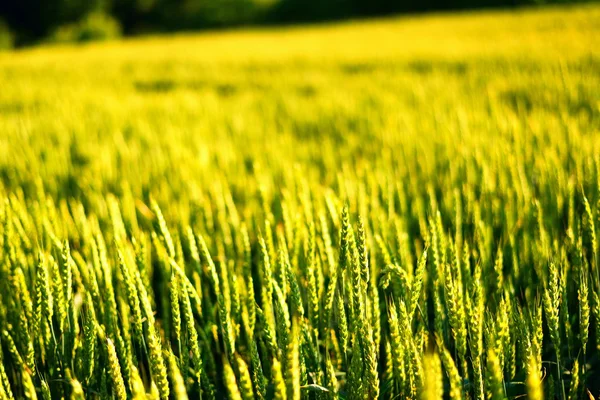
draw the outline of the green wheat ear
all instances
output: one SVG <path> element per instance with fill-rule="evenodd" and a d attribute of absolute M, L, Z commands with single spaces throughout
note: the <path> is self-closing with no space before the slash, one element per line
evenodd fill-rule
<path fill-rule="evenodd" d="M 145 341 L 148 354 L 151 375 L 153 383 L 156 385 L 159 395 L 162 400 L 168 400 L 170 391 L 168 383 L 167 372 L 162 352 L 162 347 L 161 340 L 154 325 L 154 319 L 149 316 L 153 313 L 151 308 L 147 305 L 146 310 L 146 318 L 147 320 L 145 332 Z"/>
<path fill-rule="evenodd" d="M 168 360 L 169 375 L 171 379 L 171 386 L 173 389 L 173 394 L 176 399 L 181 400 L 187 400 L 188 398 L 187 392 L 184 380 L 179 369 L 176 359 L 175 355 L 169 351 L 165 351 L 164 357 Z"/>
<path fill-rule="evenodd" d="M 267 381 L 263 373 L 262 363 L 259 355 L 257 346 L 256 341 L 252 340 L 250 344 L 251 359 L 252 377 L 252 381 L 255 392 L 256 398 L 261 400 L 266 398 L 267 394 L 267 390 L 266 387 Z"/>
<path fill-rule="evenodd" d="M 571 371 L 571 379 L 569 391 L 569 399 L 576 399 L 580 397 L 578 393 L 579 391 L 579 382 L 580 370 L 579 361 L 575 360 L 572 367 Z"/>
<path fill-rule="evenodd" d="M 279 400 L 283 400 L 287 399 L 287 391 L 284 379 L 282 373 L 281 364 L 277 358 L 274 358 L 272 361 L 271 371 L 274 388 L 274 399 Z"/>
<path fill-rule="evenodd" d="M 505 398 L 505 394 L 503 388 L 503 380 L 502 369 L 496 352 L 492 349 L 492 350 L 488 352 L 487 358 L 486 373 L 486 391 L 493 400 L 499 400 Z"/>
<path fill-rule="evenodd" d="M 52 299 L 47 268 L 45 262 L 44 255 L 40 252 L 38 255 L 38 261 L 36 269 L 36 277 L 35 300 L 33 323 L 33 337 L 37 338 L 39 334 L 43 338 L 45 338 L 48 331 L 48 325 L 53 316 Z"/>
<path fill-rule="evenodd" d="M 228 398 L 235 400 L 243 400 L 236 380 L 235 374 L 228 360 L 225 358 L 223 361 L 224 376 L 226 388 L 229 395 Z"/>
<path fill-rule="evenodd" d="M 581 269 L 579 280 L 578 298 L 579 306 L 579 334 L 583 356 L 585 361 L 586 357 L 588 339 L 589 335 L 590 313 L 589 293 L 588 286 L 588 279 L 587 270 L 585 271 Z"/>
<path fill-rule="evenodd" d="M 443 397 L 444 390 L 443 385 L 443 378 L 440 358 L 438 354 L 434 352 L 426 354 L 423 358 L 423 368 L 426 374 L 423 388 L 421 396 L 422 399 L 439 399 Z"/>
<path fill-rule="evenodd" d="M 143 337 L 143 329 L 142 312 L 141 310 L 139 296 L 136 283 L 128 266 L 125 261 L 124 256 L 120 249 L 118 252 L 118 260 L 121 276 L 126 289 L 127 301 L 132 318 L 134 338 L 138 343 L 142 343 Z"/>
<path fill-rule="evenodd" d="M 541 368 L 534 357 L 530 357 L 528 364 L 528 373 L 526 381 L 527 391 L 528 397 L 533 400 L 540 400 L 544 399 Z"/>
<path fill-rule="evenodd" d="M 91 383 L 96 365 L 96 350 L 97 336 L 96 327 L 98 323 L 94 310 L 92 298 L 88 292 L 87 299 L 88 305 L 84 314 L 83 345 L 83 354 L 84 358 L 83 363 L 83 376 L 86 383 Z"/>
<path fill-rule="evenodd" d="M 237 368 L 240 393 L 243 400 L 254 400 L 254 395 L 251 376 L 250 371 L 248 366 L 241 356 L 236 355 L 235 364 Z"/>
<path fill-rule="evenodd" d="M 440 357 L 447 376 L 450 384 L 449 395 L 450 400 L 458 400 L 463 399 L 464 395 L 463 388 L 463 382 L 458 370 L 452 357 L 449 351 L 445 347 L 441 347 L 440 352 Z M 435 338 L 438 346 L 443 345 L 443 341 L 439 338 Z"/>
<path fill-rule="evenodd" d="M 1 389 L 0 393 L 6 396 L 6 398 L 14 398 L 14 397 L 8 377 L 4 364 L 4 355 L 0 346 L 0 389 Z"/>
<path fill-rule="evenodd" d="M 124 381 L 123 377 L 121 373 L 121 369 L 115 347 L 110 338 L 106 338 L 106 345 L 108 356 L 108 361 L 109 363 L 108 368 L 112 384 L 115 397 L 120 400 L 124 400 L 127 399 L 127 395 Z"/>

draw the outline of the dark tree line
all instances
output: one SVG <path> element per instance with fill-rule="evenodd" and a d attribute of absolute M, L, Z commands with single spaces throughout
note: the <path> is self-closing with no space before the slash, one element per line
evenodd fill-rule
<path fill-rule="evenodd" d="M 110 24 L 112 31 L 125 34 L 133 34 L 147 32 L 185 30 L 253 24 L 275 24 L 339 19 L 351 17 L 383 15 L 393 13 L 497 7 L 509 7 L 547 3 L 567 3 L 579 0 L 0 0 L 0 28 L 3 21 L 16 45 L 25 45 L 54 37 L 60 31 L 73 33 L 75 40 L 93 39 L 106 33 Z M 90 15 L 102 15 L 102 18 L 88 19 Z"/>

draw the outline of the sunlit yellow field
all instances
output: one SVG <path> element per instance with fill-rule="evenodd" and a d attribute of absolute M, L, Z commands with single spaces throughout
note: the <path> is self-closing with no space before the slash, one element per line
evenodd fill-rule
<path fill-rule="evenodd" d="M 296 399 L 489 399 L 598 398 L 600 394 L 600 253 L 597 236 L 600 225 L 600 5 L 439 14 L 318 25 L 150 37 L 78 46 L 41 47 L 0 54 L 0 399 Z"/>
<path fill-rule="evenodd" d="M 137 188 L 166 184 L 183 188 L 213 173 L 213 165 L 218 162 L 222 172 L 237 168 L 248 158 L 278 171 L 296 163 L 325 180 L 336 179 L 332 171 L 363 157 L 368 164 L 386 163 L 412 148 L 439 146 L 447 151 L 469 152 L 474 145 L 489 158 L 504 162 L 502 150 L 517 141 L 541 143 L 536 149 L 539 159 L 564 158 L 574 147 L 583 152 L 593 152 L 597 142 L 600 89 L 600 6 L 404 17 L 309 27 L 261 29 L 137 39 L 78 47 L 52 47 L 0 54 L 0 165 L 5 175 L 18 175 L 20 180 L 74 173 L 79 186 L 112 184 L 129 174 L 139 178 L 129 183 Z M 74 170 L 69 162 L 68 148 L 81 153 L 87 162 Z M 433 167 L 435 159 L 421 158 L 423 168 Z M 30 164 L 43 162 L 43 169 Z"/>

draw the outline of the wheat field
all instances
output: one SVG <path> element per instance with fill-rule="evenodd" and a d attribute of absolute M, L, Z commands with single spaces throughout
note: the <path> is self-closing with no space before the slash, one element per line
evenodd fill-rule
<path fill-rule="evenodd" d="M 78 46 L 41 47 L 0 54 L 0 399 L 473 399 L 571 399 L 600 397 L 600 249 L 596 234 L 600 217 L 600 5 L 423 15 L 319 25 L 158 36 Z"/>

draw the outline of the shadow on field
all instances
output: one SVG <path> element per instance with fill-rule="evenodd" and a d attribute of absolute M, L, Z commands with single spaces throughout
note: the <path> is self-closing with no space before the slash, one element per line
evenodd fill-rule
<path fill-rule="evenodd" d="M 468 65 L 463 62 L 448 62 L 442 61 L 438 62 L 434 62 L 422 60 L 418 60 L 405 63 L 392 63 L 384 64 L 372 62 L 373 63 L 352 63 L 342 64 L 340 67 L 341 72 L 347 75 L 360 75 L 376 73 L 391 73 L 408 72 L 420 75 L 427 75 L 435 73 L 462 76 L 468 72 Z"/>
<path fill-rule="evenodd" d="M 508 106 L 513 111 L 517 113 L 533 113 L 538 111 L 542 111 L 558 115 L 565 112 L 570 115 L 575 116 L 585 115 L 590 119 L 595 119 L 600 118 L 600 109 L 594 106 L 594 99 L 586 92 L 582 90 L 574 93 L 565 93 L 561 96 L 556 95 L 548 91 L 539 90 L 535 91 L 517 88 L 504 91 L 500 95 L 500 100 Z"/>
<path fill-rule="evenodd" d="M 15 101 L 17 102 L 0 102 L 0 114 L 6 114 L 4 115 L 14 114 L 18 114 L 24 112 L 28 108 L 37 105 L 35 104 L 27 104 L 23 102 Z"/>
<path fill-rule="evenodd" d="M 135 81 L 134 86 L 135 90 L 141 93 L 148 94 L 164 94 L 179 90 L 208 91 L 214 91 L 219 97 L 230 97 L 242 92 L 272 92 L 279 91 L 277 87 L 257 82 L 245 82 L 242 84 L 231 82 L 188 81 L 178 81 L 166 79 L 157 79 L 159 80 L 139 81 Z M 290 90 L 298 96 L 308 98 L 316 96 L 318 92 L 318 88 L 313 85 L 304 83 L 290 86 Z"/>

